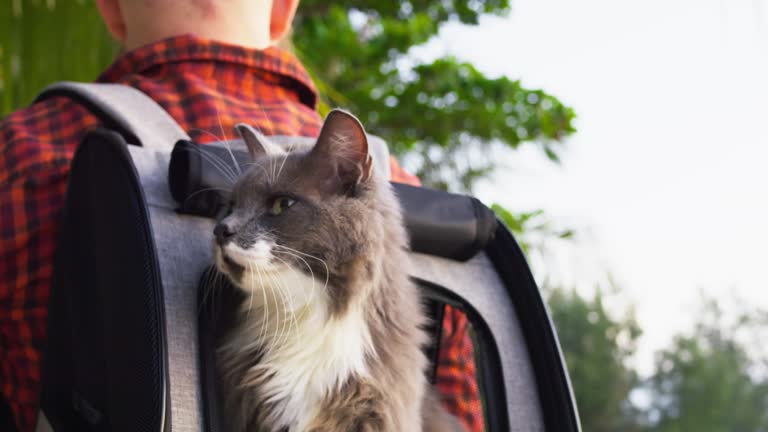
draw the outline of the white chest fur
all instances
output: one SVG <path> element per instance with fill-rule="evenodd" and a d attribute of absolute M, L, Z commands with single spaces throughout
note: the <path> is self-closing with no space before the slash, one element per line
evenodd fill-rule
<path fill-rule="evenodd" d="M 301 272 L 288 269 L 283 272 L 248 276 L 252 298 L 244 305 L 251 310 L 242 312 L 246 318 L 237 335 L 224 348 L 231 353 L 247 352 L 249 347 L 260 344 L 265 352 L 260 362 L 252 366 L 242 382 L 252 386 L 261 399 L 275 404 L 270 414 L 270 419 L 277 429 L 288 426 L 291 431 L 303 431 L 319 410 L 319 404 L 328 393 L 341 386 L 352 376 L 363 376 L 367 375 L 366 358 L 374 354 L 369 331 L 360 306 L 352 305 L 342 317 L 329 317 L 326 286 Z M 269 377 L 256 379 L 249 383 L 249 377 Z"/>

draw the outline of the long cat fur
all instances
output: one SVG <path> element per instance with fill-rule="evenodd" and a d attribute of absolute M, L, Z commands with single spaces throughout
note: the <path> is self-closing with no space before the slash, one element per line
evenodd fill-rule
<path fill-rule="evenodd" d="M 251 128 L 238 127 L 253 157 L 253 166 L 235 183 L 231 213 L 222 220 L 215 252 L 218 267 L 245 295 L 237 315 L 237 324 L 217 350 L 225 397 L 225 411 L 230 431 L 342 432 L 346 431 L 439 432 L 458 430 L 458 422 L 444 411 L 425 378 L 427 360 L 421 349 L 427 341 L 424 317 L 416 287 L 408 278 L 407 240 L 398 203 L 388 182 L 374 174 L 363 127 L 351 114 L 336 110 L 328 116 L 314 148 L 283 151 Z M 269 214 L 276 197 L 291 196 L 295 203 L 278 215 Z"/>

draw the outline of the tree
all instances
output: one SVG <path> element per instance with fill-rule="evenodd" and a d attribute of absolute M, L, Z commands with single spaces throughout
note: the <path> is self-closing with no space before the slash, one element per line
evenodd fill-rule
<path fill-rule="evenodd" d="M 552 289 L 548 296 L 550 311 L 556 327 L 576 398 L 583 430 L 591 432 L 637 431 L 629 395 L 638 383 L 637 375 L 627 363 L 634 351 L 641 332 L 631 312 L 619 318 L 612 317 L 604 307 L 604 293 L 598 291 L 589 299 L 576 292 L 562 289 Z"/>
<path fill-rule="evenodd" d="M 431 63 L 408 66 L 410 49 L 435 37 L 443 23 L 453 20 L 475 26 L 481 14 L 507 14 L 510 8 L 508 0 L 390 1 L 359 0 L 343 6 L 322 0 L 304 0 L 299 11 L 293 40 L 298 54 L 315 76 L 327 105 L 347 107 L 358 115 L 369 130 L 387 139 L 396 154 L 412 153 L 418 173 L 427 184 L 437 188 L 470 191 L 474 182 L 490 173 L 494 165 L 490 150 L 496 143 L 505 148 L 515 148 L 524 141 L 537 141 L 551 159 L 558 160 L 559 143 L 574 130 L 571 123 L 575 113 L 554 97 L 540 90 L 530 90 L 507 78 L 489 79 L 471 65 L 452 58 L 440 58 Z"/>
<path fill-rule="evenodd" d="M 657 432 L 710 431 L 756 432 L 768 431 L 768 380 L 765 376 L 764 359 L 756 358 L 749 350 L 749 344 L 738 336 L 765 328 L 764 314 L 754 311 L 742 313 L 739 318 L 730 324 L 726 322 L 725 317 L 718 302 L 709 299 L 692 334 L 676 336 L 670 347 L 658 353 L 655 372 L 646 385 L 645 391 L 649 392 L 652 404 L 646 415 L 648 430 Z M 761 345 L 765 340 L 757 340 Z"/>
<path fill-rule="evenodd" d="M 498 204 L 494 204 L 490 207 L 496 214 L 499 219 L 507 226 L 514 235 L 524 253 L 530 258 L 533 253 L 544 255 L 548 246 L 554 241 L 558 239 L 570 239 L 574 236 L 574 232 L 568 229 L 562 230 L 554 228 L 552 222 L 546 215 L 543 210 L 515 212 L 509 210 Z"/>
<path fill-rule="evenodd" d="M 100 19 L 93 0 L 63 1 L 7 0 L 0 3 L 0 118 L 14 110 L 31 103 L 37 93 L 47 85 L 60 80 L 92 81 L 114 58 L 118 50 Z"/>

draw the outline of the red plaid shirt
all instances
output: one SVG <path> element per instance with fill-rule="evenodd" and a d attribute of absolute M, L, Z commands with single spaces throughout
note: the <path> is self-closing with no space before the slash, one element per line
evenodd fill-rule
<path fill-rule="evenodd" d="M 53 268 L 52 262 L 70 162 L 76 147 L 88 130 L 98 126 L 99 121 L 84 108 L 65 98 L 53 98 L 13 113 L 0 121 L 0 391 L 14 413 L 20 431 L 32 431 L 35 423 L 40 379 L 41 348 L 44 344 L 47 304 Z M 123 55 L 100 77 L 99 81 L 125 84 L 138 88 L 155 100 L 199 143 L 231 137 L 235 123 L 248 122 L 269 134 L 317 136 L 322 121 L 316 111 L 317 93 L 305 70 L 291 54 L 276 48 L 259 51 L 214 42 L 187 35 L 158 42 Z M 460 311 L 448 309 L 443 325 L 443 337 L 439 356 L 438 385 L 447 407 L 461 419 L 470 431 L 481 431 L 483 426 L 472 347 L 467 330 L 467 319 Z M 414 184 L 419 180 L 408 174 L 393 159 L 392 180 Z"/>

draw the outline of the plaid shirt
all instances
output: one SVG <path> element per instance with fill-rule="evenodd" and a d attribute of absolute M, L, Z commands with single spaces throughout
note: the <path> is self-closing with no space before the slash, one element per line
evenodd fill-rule
<path fill-rule="evenodd" d="M 44 344 L 47 304 L 53 269 L 52 262 L 70 162 L 76 147 L 88 130 L 98 126 L 99 121 L 84 108 L 65 98 L 53 98 L 13 113 L 0 121 L 0 391 L 14 413 L 21 432 L 34 430 L 40 381 L 41 348 Z M 123 55 L 99 77 L 99 81 L 125 84 L 138 88 L 155 100 L 198 142 L 209 142 L 231 136 L 235 123 L 248 122 L 269 134 L 317 136 L 322 121 L 316 111 L 317 93 L 305 70 L 291 54 L 274 47 L 260 52 L 185 35 L 154 43 Z M 471 432 L 483 430 L 472 347 L 467 330 L 467 318 L 458 311 L 448 309 L 443 326 L 443 337 L 439 355 L 438 384 L 446 406 L 462 420 Z M 392 175 L 394 181 L 417 184 L 419 180 L 404 172 L 393 158 Z"/>

